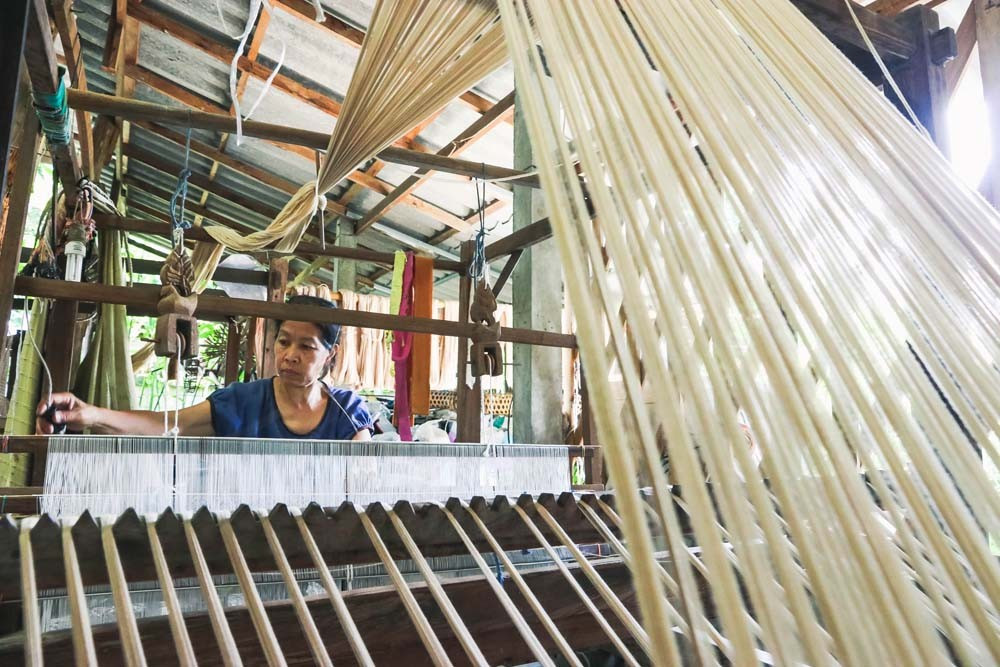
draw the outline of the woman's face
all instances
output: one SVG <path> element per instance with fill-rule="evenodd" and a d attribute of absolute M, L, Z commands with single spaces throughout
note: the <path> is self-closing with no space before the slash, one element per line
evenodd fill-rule
<path fill-rule="evenodd" d="M 303 322 L 287 321 L 282 323 L 275 340 L 275 362 L 278 375 L 286 382 L 293 385 L 307 386 L 322 377 L 327 366 L 334 359 L 337 349 L 336 345 L 331 349 L 326 348 L 321 338 L 319 329 L 313 323 Z"/>

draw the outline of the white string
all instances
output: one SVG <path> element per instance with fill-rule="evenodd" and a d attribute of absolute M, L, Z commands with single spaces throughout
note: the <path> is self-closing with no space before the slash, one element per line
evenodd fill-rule
<path fill-rule="evenodd" d="M 24 314 L 26 333 L 31 344 L 36 353 L 45 373 L 47 381 L 47 397 L 45 405 L 47 410 L 51 406 L 52 400 L 52 378 L 50 370 L 40 349 L 36 342 L 32 332 L 28 306 L 30 297 L 24 297 Z"/>
<path fill-rule="evenodd" d="M 262 7 L 269 12 L 273 12 L 269 0 L 251 0 L 246 24 L 242 33 L 233 39 L 239 39 L 239 43 L 231 63 L 229 75 L 229 89 L 236 122 L 236 142 L 238 147 L 242 142 L 242 125 L 243 117 L 240 110 L 240 103 L 237 92 L 237 74 L 239 67 L 239 61 L 243 54 L 247 42 L 256 23 Z M 264 86 L 246 117 L 249 118 L 268 92 L 272 82 L 282 67 L 285 55 L 285 45 L 282 41 L 282 53 L 276 66 L 266 80 Z M 221 22 L 222 17 L 220 8 L 217 2 L 216 7 Z"/>

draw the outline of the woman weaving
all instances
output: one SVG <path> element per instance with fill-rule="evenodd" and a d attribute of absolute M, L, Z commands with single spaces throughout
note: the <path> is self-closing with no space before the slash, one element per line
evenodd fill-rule
<path fill-rule="evenodd" d="M 340 325 L 283 320 L 279 325 L 274 347 L 276 377 L 245 383 L 236 383 L 216 391 L 205 401 L 177 412 L 177 427 L 181 436 L 204 436 L 289 439 L 368 440 L 373 421 L 362 399 L 353 391 L 329 387 L 323 380 L 332 366 L 339 348 Z M 42 400 L 37 409 L 36 429 L 39 434 L 52 434 L 56 426 L 64 424 L 73 431 L 88 429 L 96 433 L 132 435 L 161 435 L 164 429 L 163 413 L 143 410 L 116 411 L 87 404 L 71 393 L 54 393 L 49 407 Z M 290 304 L 336 307 L 332 302 L 312 296 L 295 296 L 288 300 Z"/>

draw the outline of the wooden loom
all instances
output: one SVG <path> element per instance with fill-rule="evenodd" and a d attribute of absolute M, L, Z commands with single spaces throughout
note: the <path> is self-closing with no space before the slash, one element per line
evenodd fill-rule
<path fill-rule="evenodd" d="M 0 522 L 0 594 L 6 604 L 22 606 L 25 624 L 23 633 L 0 640 L 0 661 L 59 664 L 96 658 L 101 664 L 160 664 L 178 660 L 186 664 L 281 664 L 314 661 L 318 664 L 462 664 L 496 664 L 535 660 L 554 665 L 549 655 L 562 654 L 577 665 L 573 651 L 612 644 L 627 655 L 640 654 L 645 637 L 636 620 L 626 550 L 621 546 L 613 496 L 545 495 L 539 498 L 452 501 L 444 505 L 374 504 L 361 511 L 348 503 L 335 510 L 312 505 L 301 512 L 279 505 L 266 515 L 242 508 L 230 516 L 215 516 L 204 509 L 187 518 L 168 513 L 143 519 L 130 510 L 112 521 L 85 516 L 58 524 L 48 517 Z M 247 605 L 223 609 L 213 594 L 207 612 L 186 614 L 180 624 L 173 579 L 194 576 L 203 591 L 214 591 L 212 576 L 235 574 Z M 393 586 L 343 592 L 328 574 L 332 566 L 381 562 L 389 574 Z M 41 634 L 38 621 L 39 591 L 56 589 L 68 595 L 73 614 L 72 629 Z M 159 581 L 169 615 L 137 620 L 123 599 L 129 583 Z M 84 586 L 110 585 L 118 610 L 117 623 L 90 626 Z M 445 580 L 431 573 L 426 557 L 471 555 L 480 571 L 479 576 Z M 254 573 L 280 572 L 290 599 L 262 604 L 251 584 Z M 521 574 L 505 554 L 509 551 L 542 547 L 553 559 L 549 565 Z M 328 594 L 303 599 L 293 569 L 314 569 Z M 405 583 L 394 561 L 415 560 L 423 581 Z M 611 541 L 614 551 L 577 547 Z M 494 552 L 489 565 L 479 553 Z M 569 550 L 559 558 L 553 549 Z"/>

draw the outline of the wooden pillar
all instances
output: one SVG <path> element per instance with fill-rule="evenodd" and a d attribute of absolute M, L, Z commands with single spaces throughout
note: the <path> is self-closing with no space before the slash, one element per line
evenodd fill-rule
<path fill-rule="evenodd" d="M 235 319 L 231 318 L 228 321 L 226 354 L 225 359 L 225 372 L 224 381 L 226 386 L 238 381 L 239 375 L 240 334 Z"/>
<path fill-rule="evenodd" d="M 0 160 L 2 167 L 0 174 L 0 202 L 4 201 L 6 190 L 8 162 L 14 138 L 15 117 L 20 109 L 20 85 L 21 55 L 24 47 L 27 24 L 29 0 L 6 0 L 0 4 Z"/>
<path fill-rule="evenodd" d="M 0 332 L 6 333 L 13 303 L 13 292 L 10 288 L 16 275 L 20 254 L 40 141 L 39 121 L 28 105 L 27 100 L 23 100 L 22 105 L 25 111 L 20 140 L 18 144 L 18 165 L 6 203 L 6 209 L 0 216 L 0 284 L 8 287 L 0 290 Z"/>
<path fill-rule="evenodd" d="M 976 36 L 978 45 L 983 89 L 986 104 L 990 138 L 991 160 L 981 187 L 983 193 L 995 208 L 1000 209 L 1000 3 L 996 0 L 973 0 L 976 14 Z"/>
<path fill-rule="evenodd" d="M 276 258 L 269 261 L 268 301 L 280 303 L 284 303 L 288 280 L 289 258 Z M 264 353 L 260 378 L 266 378 L 273 377 L 276 373 L 274 354 L 274 342 L 277 334 L 278 324 L 275 320 L 267 320 L 264 326 Z"/>
<path fill-rule="evenodd" d="M 469 383 L 470 340 L 466 338 L 458 338 L 457 395 L 457 442 L 479 442 L 481 438 L 482 406 L 482 395 L 481 378 L 475 377 L 470 388 Z M 472 293 L 472 281 L 466 271 L 460 277 L 459 300 L 459 322 L 464 324 L 469 322 L 469 311 Z M 475 241 L 465 241 L 461 247 L 461 261 L 466 264 L 472 261 Z"/>
<path fill-rule="evenodd" d="M 581 421 L 582 443 L 585 449 L 584 463 L 586 485 L 605 484 L 603 461 L 603 454 L 597 443 L 597 435 L 585 372 L 581 363 L 580 367 L 581 415 Z"/>
<path fill-rule="evenodd" d="M 894 67 L 890 67 L 890 72 L 913 111 L 944 155 L 949 155 L 947 120 L 949 96 L 945 65 L 957 55 L 957 43 L 954 31 L 950 28 L 940 29 L 938 14 L 924 6 L 916 6 L 897 16 L 894 21 L 913 35 L 917 49 L 908 60 Z M 901 106 L 890 89 L 887 94 L 894 103 Z"/>
<path fill-rule="evenodd" d="M 47 321 L 44 348 L 45 361 L 50 370 L 53 392 L 70 391 L 75 374 L 75 362 L 76 318 L 78 310 L 78 300 L 57 300 L 51 307 Z"/>

